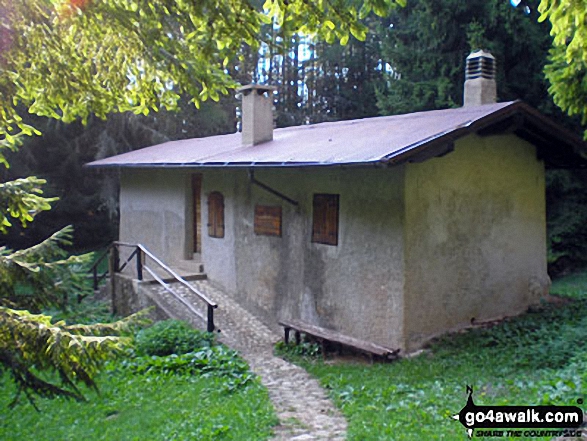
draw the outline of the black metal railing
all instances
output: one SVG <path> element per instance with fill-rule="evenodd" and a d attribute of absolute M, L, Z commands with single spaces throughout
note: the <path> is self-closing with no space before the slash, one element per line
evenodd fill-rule
<path fill-rule="evenodd" d="M 214 310 L 218 305 L 190 284 L 163 262 L 141 244 L 132 244 L 121 242 L 113 242 L 102 255 L 98 258 L 90 269 L 92 275 L 94 290 L 98 289 L 101 281 L 105 279 L 108 274 L 112 272 L 122 272 L 134 259 L 136 266 L 136 276 L 139 281 L 143 281 L 145 271 L 158 283 L 177 300 L 185 306 L 190 312 L 199 317 L 207 323 L 207 331 L 212 333 L 215 329 L 214 320 Z M 196 309 L 173 289 L 170 285 L 151 268 L 146 265 L 147 259 L 155 264 L 169 275 L 171 279 L 178 282 L 185 287 L 199 299 L 205 303 L 207 308 L 207 312 L 206 316 Z M 109 266 L 108 270 L 100 274 L 99 267 L 107 257 L 109 260 Z M 129 255 L 121 262 L 120 248 L 128 248 L 132 249 Z"/>

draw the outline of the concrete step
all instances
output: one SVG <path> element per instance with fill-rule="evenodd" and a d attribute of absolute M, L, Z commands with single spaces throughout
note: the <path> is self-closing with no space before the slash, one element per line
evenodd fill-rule
<path fill-rule="evenodd" d="M 207 276 L 204 270 L 204 265 L 200 262 L 189 260 L 183 260 L 170 265 L 169 266 L 173 271 L 187 281 L 206 280 Z M 162 279 L 167 283 L 173 283 L 177 281 L 169 273 L 159 266 L 150 262 L 147 262 L 147 266 L 156 273 L 156 275 Z M 145 280 L 154 283 L 158 283 L 146 270 L 143 275 Z"/>
<path fill-rule="evenodd" d="M 186 307 L 171 294 L 164 289 L 160 284 L 148 284 L 149 288 L 144 291 L 145 293 L 157 307 L 158 309 L 162 310 L 167 317 L 185 321 L 197 328 L 205 330 L 207 321 L 189 311 Z M 206 317 L 206 311 L 204 303 L 191 298 L 191 295 L 187 294 L 187 290 L 180 283 L 172 283 L 171 288 L 188 302 L 199 312 L 202 317 Z"/>
<path fill-rule="evenodd" d="M 196 274 L 179 274 L 183 279 L 187 281 L 206 280 L 208 276 L 204 273 L 198 273 Z M 157 274 L 164 282 L 172 284 L 175 283 L 180 283 L 176 279 L 162 272 L 160 275 L 158 271 Z M 159 283 L 148 274 L 145 274 L 143 280 L 150 283 L 157 284 Z"/>

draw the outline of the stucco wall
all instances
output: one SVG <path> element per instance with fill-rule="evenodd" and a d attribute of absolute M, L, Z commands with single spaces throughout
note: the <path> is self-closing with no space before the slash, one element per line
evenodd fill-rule
<path fill-rule="evenodd" d="M 221 191 L 225 198 L 225 239 L 210 238 L 204 231 L 202 246 L 202 258 L 209 278 L 227 289 L 250 309 L 262 315 L 269 326 L 277 327 L 277 318 L 300 318 L 309 322 L 392 347 L 403 347 L 402 330 L 403 249 L 401 243 L 403 231 L 403 168 L 399 167 L 392 170 L 362 169 L 261 170 L 256 172 L 257 179 L 299 202 L 299 206 L 294 206 L 250 183 L 245 171 L 205 171 L 203 177 L 204 202 L 211 191 Z M 311 243 L 313 193 L 331 193 L 340 195 L 339 242 L 337 246 Z M 259 236 L 254 233 L 254 204 L 281 206 L 283 215 L 283 237 Z M 207 220 L 207 205 L 202 203 L 202 217 Z"/>
<path fill-rule="evenodd" d="M 203 172 L 202 185 L 202 202 L 201 206 L 202 224 L 202 249 L 201 254 L 205 271 L 209 279 L 231 293 L 237 293 L 237 280 L 235 246 L 235 226 L 238 219 L 235 214 L 237 206 L 237 186 L 242 184 L 242 180 L 246 175 L 245 171 L 212 170 Z M 222 193 L 224 200 L 224 238 L 210 237 L 208 233 L 208 195 L 214 191 Z"/>
<path fill-rule="evenodd" d="M 166 263 L 172 263 L 189 256 L 189 245 L 191 237 L 191 188 L 189 184 L 189 175 L 181 171 L 165 170 L 139 170 L 125 169 L 121 175 L 120 206 L 120 228 L 119 237 L 122 242 L 141 243 Z"/>
<path fill-rule="evenodd" d="M 538 300 L 547 282 L 546 272 L 544 172 L 542 163 L 536 159 L 534 147 L 512 135 L 483 138 L 471 136 L 457 142 L 454 153 L 428 161 L 385 169 L 265 169 L 256 171 L 256 178 L 300 203 L 296 207 L 250 183 L 246 170 L 202 170 L 202 262 L 210 280 L 224 288 L 276 330 L 278 318 L 297 318 L 388 346 L 415 349 L 433 335 L 486 319 L 519 313 Z M 194 171 L 162 170 L 123 170 L 121 181 L 120 240 L 145 245 L 169 264 L 191 256 L 192 226 L 191 175 Z M 337 246 L 311 243 L 313 194 L 318 193 L 340 194 L 339 241 Z M 254 234 L 254 205 L 282 206 L 283 237 L 261 236 Z M 206 226 L 208 217 L 207 197 L 214 190 L 224 194 L 225 238 L 209 238 Z"/>
<path fill-rule="evenodd" d="M 538 301 L 543 287 L 547 285 L 546 262 L 545 190 L 543 163 L 537 160 L 534 147 L 512 135 L 485 137 L 470 136 L 457 142 L 455 151 L 445 156 L 420 163 L 407 165 L 405 175 L 406 226 L 405 257 L 406 272 L 405 289 L 405 323 L 407 346 L 414 349 L 428 338 L 441 332 L 470 324 L 472 320 L 481 320 L 520 313 L 529 305 Z"/>

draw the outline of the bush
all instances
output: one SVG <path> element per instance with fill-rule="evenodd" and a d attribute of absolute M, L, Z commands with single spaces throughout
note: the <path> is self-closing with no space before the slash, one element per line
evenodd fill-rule
<path fill-rule="evenodd" d="M 136 374 L 160 377 L 177 376 L 190 377 L 194 376 L 205 377 L 212 377 L 220 380 L 219 387 L 224 390 L 233 391 L 241 387 L 246 386 L 256 377 L 250 372 L 248 364 L 240 357 L 237 352 L 223 345 L 215 343 L 214 334 L 191 328 L 187 323 L 177 320 L 165 320 L 138 332 L 135 341 L 135 350 L 127 360 L 122 361 L 120 367 Z"/>
<path fill-rule="evenodd" d="M 159 356 L 165 356 L 173 354 L 181 355 L 196 351 L 202 348 L 206 348 L 211 347 L 214 343 L 214 334 L 192 328 L 187 323 L 177 320 L 166 320 L 157 323 L 150 327 L 142 330 L 136 335 L 136 350 L 138 355 Z"/>
<path fill-rule="evenodd" d="M 237 352 L 222 345 L 218 345 L 201 349 L 195 352 L 191 352 L 179 355 L 174 354 L 166 356 L 148 356 L 136 357 L 122 362 L 122 366 L 135 374 L 163 376 L 191 376 L 214 377 L 223 379 L 223 387 L 230 391 L 246 385 L 256 377 L 250 372 L 248 364 L 240 357 Z"/>

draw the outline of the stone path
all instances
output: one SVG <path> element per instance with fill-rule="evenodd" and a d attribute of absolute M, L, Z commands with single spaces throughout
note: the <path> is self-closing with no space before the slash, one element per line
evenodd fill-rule
<path fill-rule="evenodd" d="M 314 378 L 301 368 L 273 355 L 273 345 L 281 338 L 253 316 L 230 299 L 225 293 L 214 287 L 207 281 L 192 281 L 191 284 L 219 305 L 215 312 L 215 325 L 222 330 L 219 337 L 222 342 L 240 352 L 268 390 L 281 424 L 275 428 L 274 441 L 331 440 L 345 440 L 347 422 L 327 397 L 325 392 Z M 162 298 L 168 311 L 171 315 L 188 321 L 199 327 L 205 327 L 200 319 L 190 314 L 167 292 L 163 288 L 154 286 L 158 297 Z M 174 283 L 173 289 L 195 306 L 203 304 L 189 290 Z"/>

